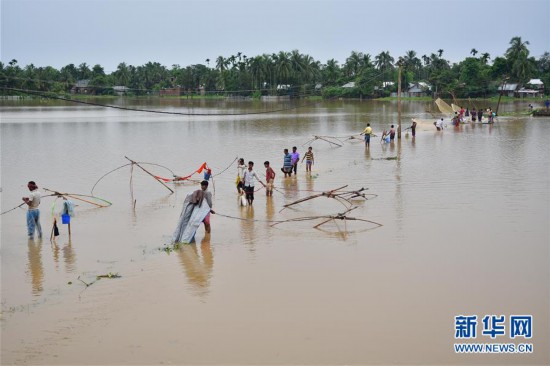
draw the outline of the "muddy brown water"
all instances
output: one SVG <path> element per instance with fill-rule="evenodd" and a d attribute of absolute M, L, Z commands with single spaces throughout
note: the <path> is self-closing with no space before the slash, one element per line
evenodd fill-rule
<path fill-rule="evenodd" d="M 54 214 L 60 210 L 60 201 L 44 197 L 41 206 L 42 240 L 27 240 L 24 209 L 17 209 L 1 216 L 1 364 L 528 364 L 550 364 L 550 147 L 550 119 L 519 115 L 499 118 L 495 125 L 467 125 L 438 132 L 431 126 L 420 126 L 415 140 L 403 133 L 403 139 L 386 146 L 374 138 L 368 151 L 361 142 L 344 138 L 361 131 L 368 120 L 377 134 L 398 120 L 395 102 L 316 102 L 305 107 L 276 113 L 242 116 L 177 116 L 48 103 L 3 102 L 1 109 L 1 211 L 20 205 L 28 180 L 35 180 L 41 188 L 89 195 L 94 183 L 104 174 L 129 162 L 124 157 L 166 166 L 179 175 L 189 175 L 205 161 L 214 169 L 214 208 L 220 215 L 213 215 L 211 236 L 198 229 L 195 243 L 168 253 L 162 250 L 169 242 L 186 194 L 197 188 L 196 184 L 169 185 L 176 193 L 172 194 L 138 168 L 134 168 L 131 194 L 129 165 L 106 176 L 94 187 L 94 194 L 113 203 L 109 208 L 96 208 L 78 201 L 69 239 L 66 225 L 60 225 L 61 234 L 54 243 L 49 240 Z M 477 315 L 480 323 L 485 314 L 501 315 L 528 314 L 533 316 L 533 354 L 485 355 L 454 354 L 455 315 Z M 281 211 L 286 203 L 344 185 L 351 189 L 368 188 L 369 200 L 353 202 L 359 207 L 348 215 L 381 223 L 382 227 L 355 221 L 329 223 L 315 230 L 316 220 L 269 225 L 274 221 L 344 212 L 344 205 L 323 196 Z M 270 199 L 259 189 L 252 209 L 237 206 L 234 158 L 253 160 L 258 173 L 264 173 L 263 162 L 269 159 L 277 172 L 276 191 Z M 285 108 L 291 104 L 175 100 L 138 105 L 178 112 L 234 113 Z M 301 163 L 297 177 L 282 178 L 282 149 L 297 146 L 302 155 L 311 144 L 316 160 L 310 177 Z M 402 121 L 405 128 L 412 117 L 430 118 L 427 102 L 404 102 Z M 339 136 L 344 146 L 335 147 L 320 139 L 305 145 L 314 135 Z M 495 341 L 479 333 L 477 342 L 522 343 L 505 336 Z M 507 103 L 500 107 L 506 112 L 521 112 L 525 103 Z M 143 165 L 155 174 L 170 177 L 171 172 L 161 167 Z M 122 278 L 96 280 L 96 276 L 116 272 Z"/>

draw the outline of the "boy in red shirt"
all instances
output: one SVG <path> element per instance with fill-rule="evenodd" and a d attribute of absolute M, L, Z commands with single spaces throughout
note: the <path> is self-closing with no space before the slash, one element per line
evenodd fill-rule
<path fill-rule="evenodd" d="M 264 161 L 264 165 L 266 169 L 266 196 L 272 196 L 274 184 L 275 174 L 274 170 L 270 167 L 270 165 L 269 161 Z"/>

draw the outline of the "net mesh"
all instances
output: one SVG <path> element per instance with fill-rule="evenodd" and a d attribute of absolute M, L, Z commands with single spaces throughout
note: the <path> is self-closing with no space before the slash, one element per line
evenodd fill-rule
<path fill-rule="evenodd" d="M 435 102 L 441 112 L 442 113 L 449 114 L 453 114 L 454 112 L 453 108 L 448 104 L 441 99 L 439 97 Z"/>

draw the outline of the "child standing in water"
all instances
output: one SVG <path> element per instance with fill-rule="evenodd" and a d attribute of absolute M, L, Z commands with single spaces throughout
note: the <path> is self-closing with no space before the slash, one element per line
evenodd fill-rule
<path fill-rule="evenodd" d="M 274 185 L 275 173 L 274 171 L 270 166 L 269 160 L 264 162 L 264 166 L 266 169 L 266 196 L 272 196 L 273 192 Z"/>
<path fill-rule="evenodd" d="M 312 151 L 312 147 L 309 147 L 302 160 L 302 163 L 305 159 L 306 161 L 306 172 L 310 172 L 311 174 L 311 168 L 314 163 L 314 156 Z"/>

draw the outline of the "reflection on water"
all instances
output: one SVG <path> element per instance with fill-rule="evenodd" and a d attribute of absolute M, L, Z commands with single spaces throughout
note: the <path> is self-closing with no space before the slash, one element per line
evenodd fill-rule
<path fill-rule="evenodd" d="M 254 253 L 256 248 L 256 228 L 255 215 L 254 213 L 255 209 L 254 205 L 259 205 L 258 201 L 255 199 L 253 205 L 243 206 L 239 206 L 240 212 L 240 226 L 240 233 L 242 238 L 242 242 L 248 250 L 249 252 Z"/>
<path fill-rule="evenodd" d="M 71 239 L 70 237 L 69 237 L 67 242 L 63 245 L 63 256 L 65 264 L 65 269 L 67 273 L 71 273 L 75 272 L 76 256 Z"/>
<path fill-rule="evenodd" d="M 32 287 L 32 294 L 35 296 L 39 295 L 43 290 L 44 272 L 42 260 L 42 239 L 32 240 L 34 239 L 28 239 L 28 260 L 27 264 L 28 272 L 27 272 L 30 276 Z"/>
<path fill-rule="evenodd" d="M 213 254 L 210 241 L 210 234 L 206 234 L 200 241 L 200 254 L 196 243 L 186 244 L 181 245 L 177 252 L 185 274 L 188 281 L 191 285 L 195 294 L 202 297 L 208 294 L 209 290 L 209 285 L 212 273 L 214 263 Z"/>

